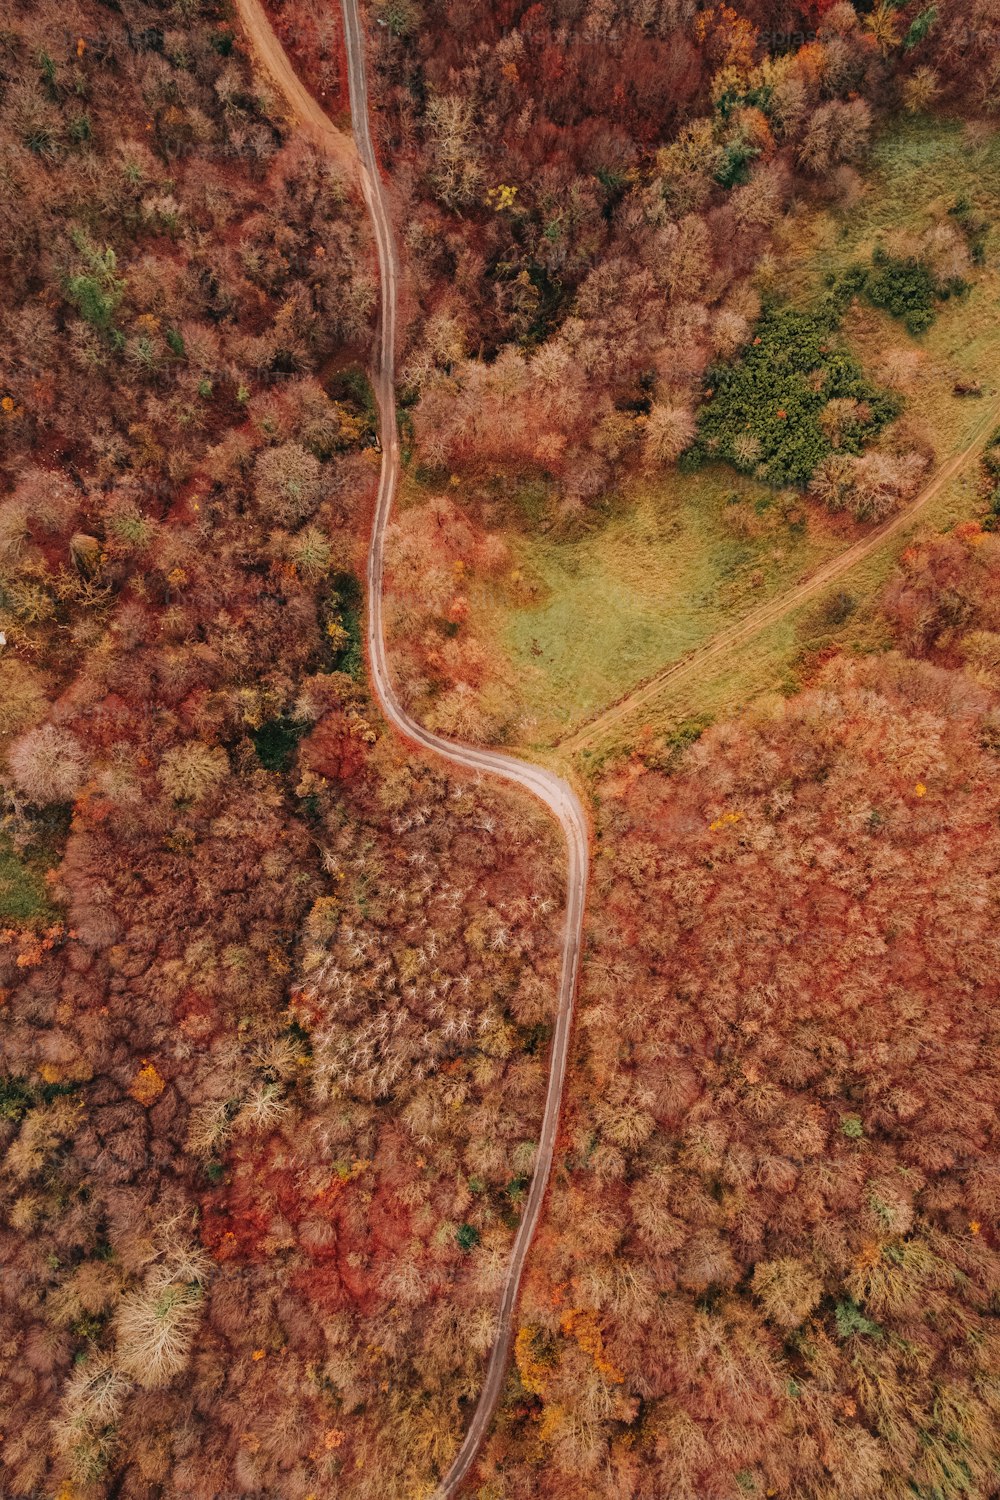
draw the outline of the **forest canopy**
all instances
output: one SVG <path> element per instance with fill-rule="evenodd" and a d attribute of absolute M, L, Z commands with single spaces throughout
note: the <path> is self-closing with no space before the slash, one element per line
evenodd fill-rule
<path fill-rule="evenodd" d="M 371 1500 L 430 1493 L 459 1447 L 496 1334 L 499 1297 L 536 1164 L 561 963 L 564 855 L 554 826 L 523 796 L 417 754 L 383 723 L 365 661 L 366 555 L 381 458 L 370 366 L 379 312 L 376 254 L 353 173 L 299 131 L 228 6 L 212 0 L 15 0 L 0 29 L 0 1251 L 0 1493 L 11 1500 L 253 1496 Z M 593 860 L 579 1006 L 552 1184 L 520 1304 L 505 1397 L 468 1482 L 480 1497 L 633 1500 L 794 1493 L 816 1500 L 987 1500 L 997 1489 L 997 755 L 1000 750 L 1000 446 L 993 432 L 975 479 L 980 519 L 908 545 L 878 599 L 883 651 L 826 653 L 787 691 L 715 725 L 700 719 L 574 775 L 593 812 Z M 995 2 L 683 6 L 671 0 L 372 0 L 365 12 L 374 136 L 402 245 L 399 420 L 408 476 L 427 493 L 393 516 L 390 617 L 394 668 L 433 731 L 493 743 L 509 732 L 513 683 L 473 609 L 473 584 L 527 593 L 507 519 L 528 527 L 555 495 L 561 524 L 584 526 L 626 486 L 718 461 L 816 511 L 832 532 L 883 520 L 919 491 L 935 448 L 905 407 L 905 383 L 851 349 L 846 322 L 862 303 L 917 341 L 990 270 L 990 226 L 972 201 L 943 200 L 913 242 L 879 244 L 825 286 L 821 307 L 789 306 L 776 267 L 801 210 L 849 212 L 886 119 L 957 111 L 971 140 L 993 131 L 1000 86 Z M 339 7 L 269 0 L 271 20 L 314 99 L 346 131 L 346 70 Z"/>

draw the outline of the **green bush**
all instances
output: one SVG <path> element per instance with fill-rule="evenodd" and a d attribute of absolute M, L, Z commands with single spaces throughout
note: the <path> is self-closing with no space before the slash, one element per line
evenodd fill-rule
<path fill-rule="evenodd" d="M 838 440 L 839 451 L 858 455 L 867 441 L 900 411 L 897 399 L 870 382 L 853 356 L 836 339 L 836 321 L 830 312 L 810 313 L 787 309 L 768 309 L 757 324 L 753 338 L 734 362 L 713 367 L 706 376 L 706 401 L 699 411 L 697 438 L 684 457 L 683 468 L 690 470 L 709 458 L 719 458 L 778 487 L 806 484 L 816 468 L 834 449 L 819 419 L 831 400 L 855 401 L 857 416 L 843 424 Z"/>
<path fill-rule="evenodd" d="M 378 412 L 374 392 L 366 372 L 360 366 L 352 365 L 339 371 L 324 383 L 324 389 L 331 400 L 344 409 L 347 415 L 356 419 L 360 424 L 359 434 L 362 445 L 375 443 L 377 435 Z"/>
<path fill-rule="evenodd" d="M 348 572 L 339 572 L 331 579 L 332 589 L 321 609 L 321 622 L 325 627 L 330 646 L 328 670 L 344 672 L 357 682 L 364 679 L 363 611 L 364 601 L 361 585 L 355 576 Z"/>
<path fill-rule="evenodd" d="M 873 253 L 872 261 L 873 269 L 865 278 L 864 293 L 872 304 L 905 321 L 908 332 L 918 333 L 926 329 L 933 320 L 939 289 L 936 278 L 928 266 L 914 257 L 893 258 L 880 248 Z"/>
<path fill-rule="evenodd" d="M 412 0 L 383 0 L 378 8 L 377 17 L 380 24 L 386 26 L 395 37 L 407 37 L 417 26 L 420 19 L 420 12 Z"/>
<path fill-rule="evenodd" d="M 938 279 L 929 265 L 917 257 L 892 257 L 880 246 L 873 253 L 870 267 L 855 265 L 839 277 L 831 275 L 827 280 L 831 288 L 827 301 L 831 316 L 840 317 L 854 297 L 863 296 L 873 305 L 904 321 L 910 334 L 918 334 L 926 330 L 933 321 L 939 303 L 954 295 L 962 295 L 969 287 L 959 277 L 943 282 Z M 970 217 L 967 225 L 959 208 L 954 212 L 969 241 L 974 258 L 978 249 L 981 260 L 983 238 L 989 225 Z"/>
<path fill-rule="evenodd" d="M 992 433 L 980 462 L 982 476 L 981 493 L 989 508 L 988 513 L 984 521 L 984 530 L 995 531 L 1000 529 L 1000 427 Z"/>
<path fill-rule="evenodd" d="M 930 7 L 917 15 L 913 20 L 903 40 L 903 46 L 905 50 L 910 51 L 926 38 L 937 18 L 938 12 L 937 5 Z"/>
<path fill-rule="evenodd" d="M 981 460 L 982 465 L 986 473 L 993 482 L 1000 481 L 1000 427 L 991 434 Z"/>
<path fill-rule="evenodd" d="M 977 266 L 984 266 L 986 257 L 986 240 L 990 227 L 990 221 L 976 211 L 965 197 L 958 199 L 949 211 L 949 215 L 953 218 L 966 239 L 973 263 Z"/>
<path fill-rule="evenodd" d="M 252 735 L 257 757 L 266 770 L 284 771 L 288 766 L 306 727 L 304 723 L 281 717 L 266 723 Z"/>
<path fill-rule="evenodd" d="M 726 146 L 722 160 L 715 174 L 715 181 L 727 189 L 744 184 L 749 180 L 749 165 L 759 154 L 759 149 L 739 141 L 733 141 Z"/>
<path fill-rule="evenodd" d="M 732 87 L 726 88 L 716 101 L 716 109 L 723 119 L 728 119 L 735 110 L 746 107 L 756 108 L 766 115 L 770 113 L 774 91 L 770 84 L 762 84 L 748 90 Z"/>
<path fill-rule="evenodd" d="M 32 1095 L 22 1079 L 13 1077 L 0 1077 L 0 1119 L 17 1122 L 32 1104 Z"/>
<path fill-rule="evenodd" d="M 841 1339 L 845 1339 L 855 1334 L 880 1339 L 883 1335 L 883 1331 L 879 1325 L 866 1318 L 857 1304 L 851 1297 L 837 1304 L 835 1311 L 835 1320 L 838 1334 Z"/>
<path fill-rule="evenodd" d="M 82 274 L 69 278 L 68 285 L 69 293 L 83 319 L 101 331 L 109 331 L 116 304 L 115 300 L 98 278 L 89 274 Z"/>
<path fill-rule="evenodd" d="M 73 243 L 86 264 L 87 270 L 68 277 L 66 283 L 67 293 L 84 320 L 103 333 L 114 334 L 113 317 L 123 296 L 125 284 L 116 274 L 117 262 L 114 250 L 110 247 L 100 250 L 94 247 L 83 232 L 76 230 L 72 234 Z"/>

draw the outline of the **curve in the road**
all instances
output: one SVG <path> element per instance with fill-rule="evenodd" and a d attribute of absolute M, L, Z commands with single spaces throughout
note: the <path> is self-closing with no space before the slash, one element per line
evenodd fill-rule
<path fill-rule="evenodd" d="M 387 659 L 383 618 L 383 580 L 386 531 L 398 482 L 400 465 L 394 382 L 398 265 L 395 243 L 370 133 L 364 43 L 356 0 L 343 0 L 353 128 L 360 161 L 362 189 L 375 232 L 381 280 L 381 335 L 376 381 L 383 451 L 378 493 L 368 558 L 368 649 L 372 681 L 386 718 L 403 737 L 461 767 L 498 776 L 533 794 L 548 807 L 562 825 L 568 848 L 567 896 L 560 982 L 546 1098 L 531 1185 L 517 1231 L 500 1304 L 498 1330 L 489 1358 L 484 1383 L 462 1444 L 438 1491 L 441 1498 L 452 1495 L 470 1468 L 487 1433 L 501 1393 L 512 1340 L 515 1306 L 529 1248 L 539 1221 L 553 1161 L 568 1055 L 573 1009 L 581 956 L 583 921 L 589 865 L 589 830 L 584 808 L 568 782 L 541 767 L 498 752 L 462 745 L 431 733 L 409 716 L 397 697 Z"/>
<path fill-rule="evenodd" d="M 498 752 L 460 744 L 429 732 L 407 713 L 396 693 L 388 663 L 383 621 L 383 582 L 386 532 L 399 479 L 400 457 L 394 385 L 398 268 L 396 245 L 370 133 L 364 38 L 356 0 L 342 0 L 354 139 L 362 189 L 376 239 L 381 285 L 381 323 L 375 379 L 382 447 L 382 462 L 367 565 L 368 601 L 367 643 L 372 687 L 387 721 L 407 740 L 463 769 L 496 776 L 532 794 L 556 816 L 566 837 L 568 853 L 567 892 L 559 987 L 546 1096 L 532 1179 L 515 1239 L 502 1293 L 496 1338 L 489 1356 L 484 1383 L 462 1443 L 436 1494 L 442 1500 L 452 1496 L 470 1469 L 485 1438 L 501 1394 L 512 1341 L 516 1303 L 529 1249 L 541 1215 L 555 1151 L 581 955 L 583 923 L 589 867 L 589 824 L 582 804 L 569 783 L 541 766 Z M 318 146 L 343 162 L 345 139 L 300 83 L 258 0 L 236 0 L 258 58 L 283 93 L 295 117 Z"/>

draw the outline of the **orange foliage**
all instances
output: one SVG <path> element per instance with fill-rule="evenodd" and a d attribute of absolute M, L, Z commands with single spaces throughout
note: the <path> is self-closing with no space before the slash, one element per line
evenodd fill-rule
<path fill-rule="evenodd" d="M 999 1453 L 982 1388 L 1000 1260 L 996 1114 L 1000 1091 L 996 988 L 1000 941 L 991 913 L 1000 890 L 1000 782 L 995 768 L 1000 679 L 892 656 L 829 662 L 810 691 L 704 734 L 667 776 L 633 759 L 600 783 L 604 849 L 592 898 L 594 957 L 584 981 L 579 1061 L 570 1081 L 565 1165 L 523 1303 L 527 1327 L 549 1326 L 568 1273 L 575 1294 L 543 1369 L 527 1334 L 519 1361 L 545 1406 L 542 1451 L 535 1422 L 506 1442 L 505 1464 L 529 1467 L 537 1494 L 555 1486 L 574 1422 L 591 1422 L 588 1457 L 574 1449 L 581 1474 L 613 1471 L 627 1450 L 642 1493 L 712 1496 L 752 1471 L 759 1493 L 813 1490 L 860 1499 L 901 1477 L 920 1487 L 930 1444 L 962 1443 L 984 1497 Z M 1000 548 L 942 539 L 910 559 L 887 593 L 895 609 L 918 581 L 932 602 L 934 576 L 983 607 L 962 620 L 969 641 L 995 609 Z M 573 1349 L 585 1350 L 623 1403 L 609 1413 L 581 1379 Z M 934 1394 L 946 1381 L 963 1415 L 945 1431 Z M 867 1434 L 862 1489 L 852 1469 L 857 1431 Z M 923 1348 L 927 1382 L 902 1351 Z M 969 649 L 954 632 L 945 645 L 955 661 Z M 613 1493 L 590 1477 L 588 1493 Z M 721 802 L 743 813 L 713 816 Z"/>
<path fill-rule="evenodd" d="M 166 1086 L 165 1081 L 159 1073 L 154 1064 L 144 1060 L 129 1089 L 130 1095 L 146 1108 L 150 1107 L 160 1095 Z"/>
<path fill-rule="evenodd" d="M 595 1366 L 606 1379 L 616 1384 L 622 1384 L 625 1379 L 624 1373 L 605 1355 L 603 1337 L 594 1313 L 588 1310 L 570 1309 L 563 1313 L 560 1319 L 560 1328 L 565 1335 L 572 1335 L 583 1350 L 591 1356 Z"/>
<path fill-rule="evenodd" d="M 515 1360 L 522 1385 L 530 1394 L 544 1398 L 549 1372 L 549 1366 L 539 1358 L 534 1347 L 539 1333 L 536 1328 L 527 1325 L 521 1327 L 516 1335 L 514 1348 Z"/>

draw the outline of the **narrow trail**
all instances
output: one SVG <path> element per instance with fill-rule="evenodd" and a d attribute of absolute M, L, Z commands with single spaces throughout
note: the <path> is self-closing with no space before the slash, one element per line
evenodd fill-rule
<path fill-rule="evenodd" d="M 466 770 L 496 776 L 534 795 L 556 817 L 566 837 L 568 855 L 567 892 L 558 996 L 544 1109 L 532 1179 L 515 1239 L 500 1301 L 496 1339 L 489 1355 L 484 1383 L 461 1446 L 435 1494 L 441 1500 L 453 1495 L 470 1469 L 487 1434 L 503 1388 L 513 1336 L 516 1303 L 529 1250 L 542 1213 L 557 1137 L 581 955 L 584 912 L 589 870 L 589 825 L 586 811 L 569 783 L 545 768 L 500 752 L 459 744 L 428 731 L 408 714 L 396 693 L 388 661 L 384 630 L 383 593 L 385 538 L 400 474 L 400 453 L 395 400 L 395 352 L 399 266 L 395 240 L 370 132 L 364 41 L 357 0 L 342 0 L 356 158 L 351 152 L 375 235 L 381 283 L 381 323 L 374 379 L 382 446 L 382 462 L 367 565 L 368 602 L 367 641 L 371 685 L 386 720 L 406 740 Z M 258 0 L 237 0 L 238 9 L 259 60 L 284 94 L 293 115 L 317 146 L 343 162 L 346 138 L 333 125 L 299 81 Z"/>
<path fill-rule="evenodd" d="M 710 639 L 706 644 L 648 678 L 614 703 L 556 740 L 559 750 L 570 755 L 595 747 L 626 722 L 636 711 L 650 704 L 665 687 L 686 679 L 735 648 L 749 642 L 753 637 L 811 598 L 884 546 L 891 538 L 907 528 L 932 499 L 975 457 L 985 449 L 989 436 L 1000 420 L 1000 400 L 993 400 L 986 409 L 969 444 L 942 465 L 927 484 L 905 508 L 823 565 L 793 588 L 758 606 L 742 619 Z"/>

